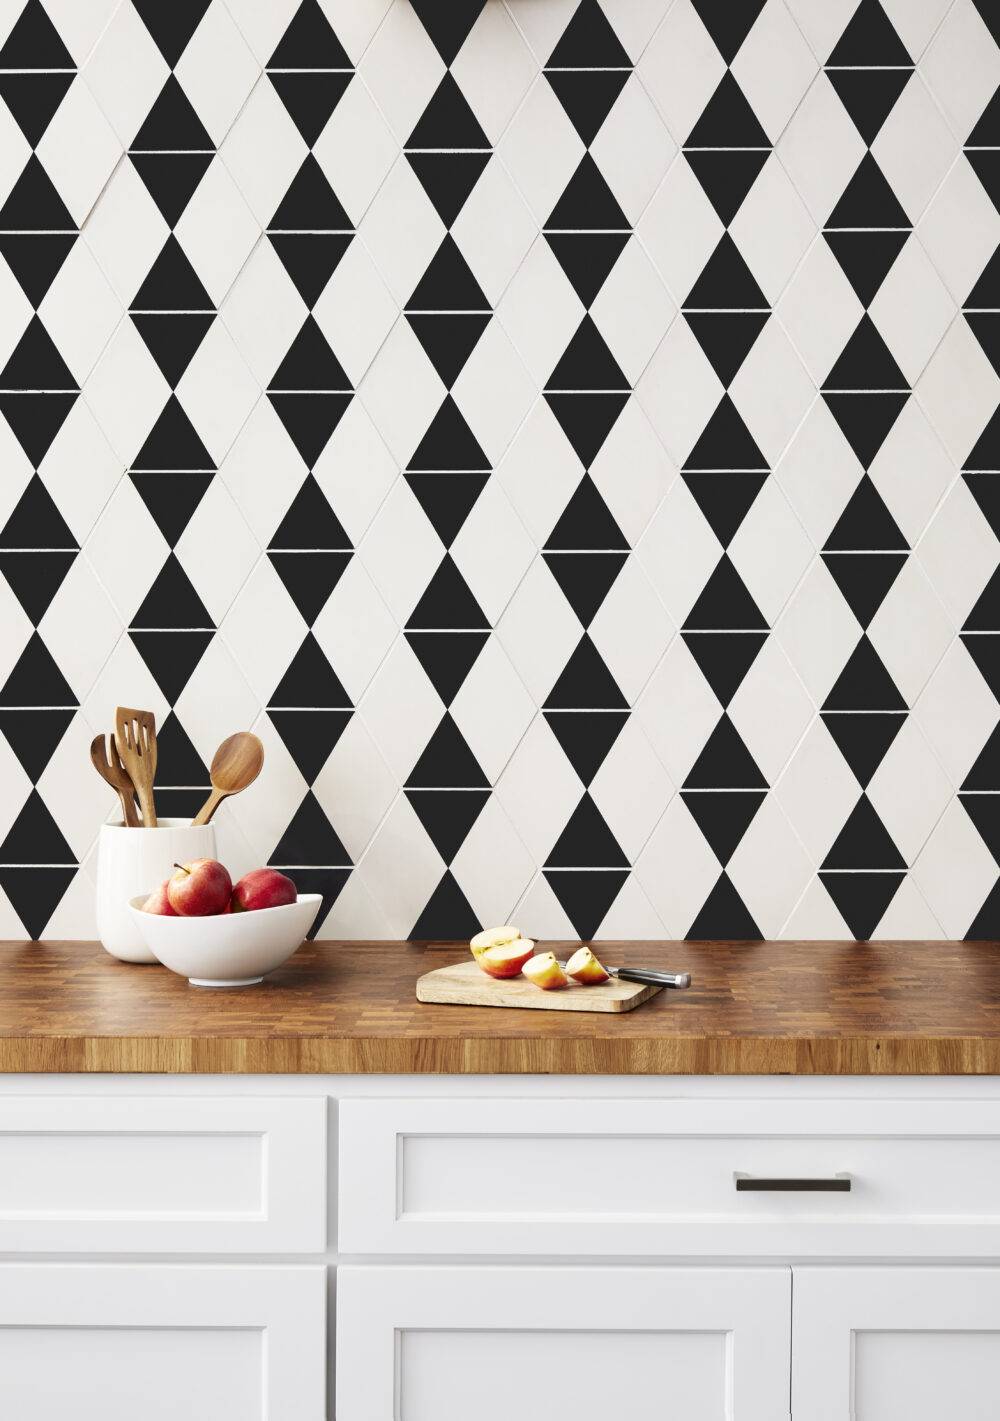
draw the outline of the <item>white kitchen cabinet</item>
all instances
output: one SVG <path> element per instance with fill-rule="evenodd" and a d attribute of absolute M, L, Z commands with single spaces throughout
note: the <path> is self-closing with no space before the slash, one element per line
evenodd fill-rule
<path fill-rule="evenodd" d="M 662 1421 L 666 1415 L 689 1421 L 788 1421 L 792 1276 L 787 1268 L 533 1267 L 345 1266 L 338 1270 L 337 1421 L 511 1421 L 545 1421 L 572 1417 L 574 1421 Z"/>
<path fill-rule="evenodd" d="M 995 1421 L 1000 1414 L 1000 1268 L 838 1267 L 794 1268 L 792 1415 L 795 1421 L 917 1421 Z"/>

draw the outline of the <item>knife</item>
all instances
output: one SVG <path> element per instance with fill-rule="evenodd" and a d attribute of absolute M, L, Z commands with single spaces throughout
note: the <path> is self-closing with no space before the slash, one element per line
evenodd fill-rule
<path fill-rule="evenodd" d="M 691 987 L 691 973 L 668 973 L 649 969 L 628 967 L 612 967 L 602 964 L 611 977 L 626 981 L 677 989 L 685 989 Z"/>

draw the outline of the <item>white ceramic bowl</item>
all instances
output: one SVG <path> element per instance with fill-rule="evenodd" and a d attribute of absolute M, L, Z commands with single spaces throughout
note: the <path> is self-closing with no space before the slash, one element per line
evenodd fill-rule
<path fill-rule="evenodd" d="M 129 900 L 130 911 L 143 940 L 160 963 L 188 979 L 192 985 L 207 987 L 238 987 L 261 982 L 263 975 L 280 967 L 299 947 L 314 922 L 321 903 L 320 894 L 299 894 L 295 903 L 255 911 L 200 917 L 167 916 L 142 912 L 147 894 Z"/>

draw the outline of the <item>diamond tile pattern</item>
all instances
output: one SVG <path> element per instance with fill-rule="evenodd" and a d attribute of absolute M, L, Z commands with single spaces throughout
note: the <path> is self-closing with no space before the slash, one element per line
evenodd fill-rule
<path fill-rule="evenodd" d="M 243 843 L 325 897 L 320 933 L 448 939 L 517 914 L 526 932 L 717 938 L 1000 934 L 1000 28 L 989 0 L 846 2 L 419 0 L 57 4 L 9 0 L 0 60 L 0 917 L 32 936 L 91 932 L 83 874 L 105 798 L 83 753 L 118 701 L 153 706 L 161 724 L 161 809 L 184 816 L 200 804 L 216 740 L 245 724 L 269 747 L 265 778 L 223 813 Z"/>

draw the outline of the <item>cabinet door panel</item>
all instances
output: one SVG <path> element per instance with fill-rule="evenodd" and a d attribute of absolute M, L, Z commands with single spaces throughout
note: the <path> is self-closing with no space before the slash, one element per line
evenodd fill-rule
<path fill-rule="evenodd" d="M 811 1421 L 938 1421 L 949 1415 L 968 1421 L 996 1421 L 1000 1392 L 1000 1270 L 980 1268 L 855 1268 L 794 1268 L 792 1416 Z"/>

